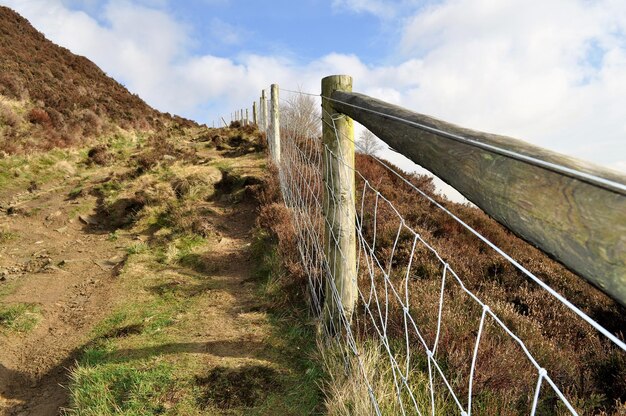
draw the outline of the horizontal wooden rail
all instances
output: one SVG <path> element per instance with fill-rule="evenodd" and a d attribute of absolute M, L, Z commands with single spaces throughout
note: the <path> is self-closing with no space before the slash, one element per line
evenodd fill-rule
<path fill-rule="evenodd" d="M 359 122 L 397 151 L 431 172 L 449 184 L 492 217 L 516 234 L 544 251 L 621 303 L 626 307 L 626 176 L 511 138 L 470 130 L 411 111 L 362 94 L 336 91 L 330 97 L 335 109 Z"/>

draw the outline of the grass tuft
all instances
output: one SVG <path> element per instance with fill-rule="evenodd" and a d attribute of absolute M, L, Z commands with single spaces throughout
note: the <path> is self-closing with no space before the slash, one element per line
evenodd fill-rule
<path fill-rule="evenodd" d="M 0 332 L 28 332 L 32 330 L 40 320 L 40 309 L 37 305 L 20 303 L 15 305 L 7 306 L 0 306 Z"/>

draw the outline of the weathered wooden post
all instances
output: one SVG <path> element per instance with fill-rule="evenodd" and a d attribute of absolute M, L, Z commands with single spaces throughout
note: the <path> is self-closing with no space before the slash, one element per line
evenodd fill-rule
<path fill-rule="evenodd" d="M 263 132 L 264 119 L 263 108 L 263 103 L 264 97 L 260 97 L 259 101 L 259 105 L 258 109 L 259 113 L 259 121 L 258 125 L 259 131 Z"/>
<path fill-rule="evenodd" d="M 258 126 L 258 112 L 257 105 L 256 101 L 254 102 L 253 103 L 253 124 L 256 126 Z"/>
<path fill-rule="evenodd" d="M 244 125 L 247 126 L 249 123 L 249 109 L 246 108 L 245 113 Z"/>
<path fill-rule="evenodd" d="M 281 155 L 280 140 L 280 128 L 279 105 L 279 88 L 277 84 L 271 84 L 271 114 L 270 118 L 271 126 L 268 139 L 268 142 L 271 143 L 270 148 L 272 152 L 273 160 L 276 165 L 280 164 Z"/>
<path fill-rule="evenodd" d="M 334 107 L 332 101 L 322 98 L 323 118 L 323 171 L 324 193 L 323 213 L 325 217 L 324 251 L 331 275 L 326 278 L 325 293 L 324 322 L 329 333 L 335 336 L 341 329 L 342 321 L 341 308 L 348 323 L 351 322 L 358 295 L 356 270 L 355 191 L 355 179 L 354 170 L 355 162 L 354 127 L 352 119 L 346 116 L 334 117 L 330 116 L 338 113 Z M 334 75 L 322 79 L 322 97 L 330 97 L 334 91 L 352 92 L 352 77 L 345 75 Z"/>
<path fill-rule="evenodd" d="M 266 97 L 266 91 L 262 90 L 261 100 L 261 104 L 262 126 L 262 131 L 266 133 L 267 133 L 268 129 L 269 120 L 268 119 L 269 115 L 268 110 L 268 105 Z"/>

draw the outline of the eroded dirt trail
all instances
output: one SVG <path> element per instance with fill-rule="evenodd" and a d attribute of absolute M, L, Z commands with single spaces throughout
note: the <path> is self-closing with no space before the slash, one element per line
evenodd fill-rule
<path fill-rule="evenodd" d="M 319 401 L 313 386 L 317 369 L 305 356 L 313 347 L 312 328 L 300 318 L 288 322 L 282 315 L 288 298 L 277 298 L 279 277 L 260 267 L 273 260 L 269 236 L 254 236 L 260 195 L 267 187 L 264 148 L 253 130 L 227 129 L 209 134 L 202 130 L 188 135 L 197 139 L 176 141 L 176 146 L 159 139 L 141 144 L 132 140 L 102 158 L 106 164 L 75 158 L 76 170 L 64 179 L 17 193 L 0 189 L 0 415 L 59 415 L 67 408 L 71 414 L 311 414 Z M 31 321 L 28 327 L 7 326 L 6 311 L 18 304 Z M 134 385 L 118 378 L 116 373 L 138 380 Z"/>
<path fill-rule="evenodd" d="M 72 202 L 67 196 L 73 185 L 60 183 L 32 193 L 0 197 L 0 206 L 12 208 L 0 212 L 0 228 L 8 230 L 12 238 L 0 246 L 0 290 L 8 293 L 2 300 L 3 305 L 22 304 L 34 305 L 38 322 L 31 332 L 0 334 L 0 414 L 49 415 L 58 413 L 58 409 L 66 403 L 67 392 L 61 387 L 74 360 L 74 351 L 81 346 L 92 327 L 110 311 L 116 300 L 116 270 L 123 261 L 125 251 L 120 241 L 112 241 L 91 215 L 95 213 L 96 198 L 88 196 Z"/>

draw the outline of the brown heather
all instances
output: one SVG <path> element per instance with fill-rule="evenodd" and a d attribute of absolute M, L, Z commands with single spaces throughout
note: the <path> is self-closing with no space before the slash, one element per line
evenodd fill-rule
<path fill-rule="evenodd" d="M 626 411 L 626 354 L 525 276 L 446 214 L 432 205 L 395 175 L 369 156 L 357 155 L 357 168 L 380 193 L 390 200 L 412 228 L 437 250 L 456 272 L 468 288 L 479 296 L 522 341 L 582 415 L 623 415 Z M 452 202 L 434 194 L 434 185 L 428 177 L 410 175 L 394 167 L 397 172 L 440 202 L 605 327 L 623 339 L 626 326 L 626 310 L 601 292 L 501 226 L 477 208 Z M 473 388 L 473 415 L 507 415 L 528 414 L 538 373 L 516 343 L 491 320 L 487 318 L 479 350 Z M 482 310 L 460 287 L 448 272 L 442 317 L 442 329 L 436 358 L 461 401 L 465 403 L 471 361 Z M 426 340 L 431 346 L 435 339 L 440 289 L 443 269 L 433 255 L 418 243 L 409 275 L 410 311 Z M 273 230 L 286 266 L 300 285 L 306 285 L 288 210 L 278 200 L 275 189 L 262 205 L 259 223 Z M 376 255 L 386 269 L 398 230 L 398 218 L 389 206 L 379 201 L 376 226 Z M 405 343 L 405 323 L 400 305 L 390 295 L 388 333 L 393 352 L 400 361 L 407 355 Z M 414 236 L 402 232 L 393 258 L 391 279 L 402 292 Z M 383 374 L 388 365 L 386 354 L 377 354 L 379 362 L 371 363 L 375 388 L 388 402 L 387 412 L 400 411 L 388 384 L 393 382 L 389 373 Z M 366 315 L 365 306 L 361 303 L 354 322 L 357 337 L 368 352 L 379 337 Z M 361 202 L 362 178 L 357 180 L 357 207 L 364 201 L 363 229 L 365 238 L 371 243 L 374 229 L 373 218 L 375 195 L 369 192 Z M 569 414 L 548 385 L 544 383 L 537 414 Z M 414 332 L 410 331 L 410 347 L 411 367 L 415 373 L 427 374 L 428 369 L 424 351 Z M 351 379 L 331 374 L 327 393 L 329 406 L 334 402 L 333 391 L 344 400 L 360 401 L 357 397 L 345 398 L 346 391 L 361 390 L 362 400 L 367 400 L 366 391 L 356 385 L 348 388 L 334 385 L 340 378 L 352 383 Z M 441 379 L 436 379 L 437 402 L 452 402 Z M 366 268 L 361 268 L 360 287 L 365 295 L 372 289 Z M 375 287 L 380 303 L 385 299 L 381 273 L 377 273 Z M 442 414 L 453 408 L 443 406 Z M 407 395 L 405 405 L 412 408 Z"/>
<path fill-rule="evenodd" d="M 177 124 L 186 127 L 196 124 L 191 121 L 154 110 L 135 94 L 131 94 L 126 88 L 108 76 L 91 61 L 49 41 L 25 19 L 7 7 L 0 6 L 0 96 L 22 103 L 26 110 L 23 124 L 7 111 L 4 105 L 0 105 L 0 150 L 9 153 L 27 152 L 79 145 L 119 127 L 128 130 L 162 130 L 166 125 Z"/>

